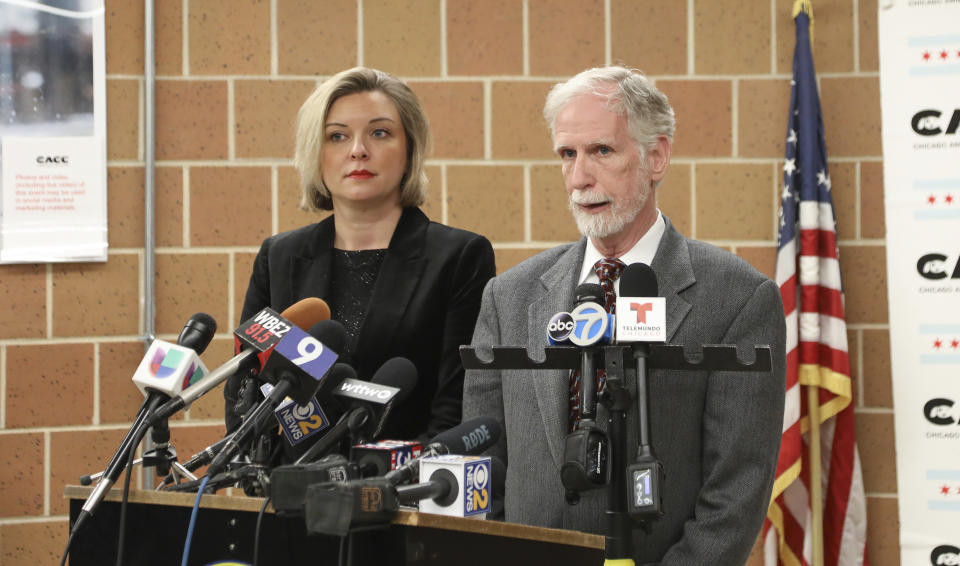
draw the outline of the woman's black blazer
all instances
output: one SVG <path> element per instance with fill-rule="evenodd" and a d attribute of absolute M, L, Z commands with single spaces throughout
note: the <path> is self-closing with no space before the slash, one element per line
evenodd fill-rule
<path fill-rule="evenodd" d="M 381 433 L 380 438 L 399 439 L 428 438 L 460 422 L 464 373 L 458 351 L 460 345 L 470 343 L 485 285 L 495 274 L 494 253 L 486 237 L 431 221 L 416 207 L 404 210 L 387 249 L 357 341 L 352 363 L 360 379 L 369 380 L 384 362 L 397 355 L 411 359 L 418 371 L 417 387 L 402 404 L 394 407 Z M 334 236 L 334 215 L 321 222 L 266 238 L 256 257 L 240 320 L 247 320 L 267 305 L 279 312 L 305 297 L 327 297 Z M 230 379 L 225 388 L 227 430 L 232 430 L 240 420 L 232 411 L 239 387 L 239 379 Z"/>

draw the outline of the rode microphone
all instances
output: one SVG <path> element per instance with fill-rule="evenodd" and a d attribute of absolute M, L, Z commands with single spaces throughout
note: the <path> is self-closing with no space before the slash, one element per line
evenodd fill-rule
<path fill-rule="evenodd" d="M 240 449 L 242 445 L 256 429 L 256 425 L 262 414 L 272 412 L 288 394 L 299 403 L 305 404 L 315 395 L 339 355 L 316 338 L 295 327 L 290 327 L 273 347 L 273 352 L 260 375 L 268 380 L 273 377 L 274 388 L 256 408 L 252 416 L 238 427 L 231 438 L 210 464 L 207 471 L 209 477 L 218 474 Z M 321 326 L 320 331 L 327 329 L 324 338 L 331 342 L 338 341 L 337 348 L 341 349 L 347 333 L 338 322 L 331 321 L 329 325 Z M 313 330 L 321 325 L 315 325 Z"/>
<path fill-rule="evenodd" d="M 161 340 L 154 340 L 135 372 L 133 381 L 146 397 L 133 424 L 85 502 L 71 530 L 76 532 L 94 511 L 121 474 L 132 446 L 139 443 L 148 426 L 156 421 L 148 419 L 160 403 L 179 392 L 194 379 L 202 378 L 206 370 L 196 353 L 205 350 L 216 331 L 216 322 L 209 314 L 197 313 L 188 320 L 179 337 L 191 347 L 171 344 Z"/>
<path fill-rule="evenodd" d="M 500 439 L 502 432 L 502 427 L 498 421 L 490 417 L 479 417 L 463 422 L 437 435 L 422 449 L 420 457 L 387 473 L 385 477 L 391 484 L 396 485 L 417 480 L 420 463 L 423 458 L 450 454 L 465 455 L 476 455 L 484 452 L 495 445 Z"/>
<path fill-rule="evenodd" d="M 320 321 L 330 319 L 330 310 L 326 303 L 319 298 L 306 298 L 288 307 L 280 316 L 267 307 L 242 324 L 234 331 L 236 347 L 239 353 L 226 363 L 199 379 L 156 410 L 150 420 L 151 423 L 160 419 L 168 418 L 180 410 L 188 407 L 197 399 L 235 374 L 244 374 L 261 369 L 271 350 L 283 338 L 276 333 L 285 332 L 294 325 L 302 329 L 309 328 Z M 271 326 L 272 330 L 263 328 L 265 324 Z M 186 325 L 181 335 L 188 330 Z"/>
<path fill-rule="evenodd" d="M 655 520 L 663 515 L 662 487 L 665 481 L 665 474 L 662 464 L 655 456 L 649 436 L 649 393 L 647 372 L 648 342 L 664 342 L 666 337 L 665 298 L 659 297 L 656 275 L 649 265 L 635 262 L 627 266 L 621 274 L 620 295 L 617 300 L 618 323 L 617 342 L 634 342 L 633 353 L 636 364 L 639 445 L 635 462 L 627 467 L 627 510 L 634 519 L 641 521 Z"/>
<path fill-rule="evenodd" d="M 333 395 L 352 400 L 352 406 L 324 436 L 304 453 L 295 463 L 299 464 L 311 461 L 327 452 L 349 433 L 354 443 L 361 443 L 376 437 L 379 433 L 393 405 L 402 402 L 416 386 L 417 376 L 417 369 L 410 360 L 400 357 L 395 357 L 384 363 L 376 372 L 370 382 L 353 379 L 346 379 L 333 391 Z"/>

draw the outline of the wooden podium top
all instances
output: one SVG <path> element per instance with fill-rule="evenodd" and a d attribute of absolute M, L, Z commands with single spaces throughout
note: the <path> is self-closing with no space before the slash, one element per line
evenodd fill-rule
<path fill-rule="evenodd" d="M 574 531 L 529 526 L 511 523 L 428 514 L 410 510 L 401 510 L 392 522 L 393 524 L 514 538 L 599 549 L 604 549 L 605 541 L 603 536 Z M 196 493 L 169 492 L 130 489 L 129 502 L 193 508 L 196 497 Z M 205 494 L 201 500 L 201 508 L 252 512 L 257 513 L 263 504 L 264 498 Z M 65 497 L 69 499 L 86 499 L 93 488 L 84 486 L 66 486 Z M 122 489 L 114 488 L 107 493 L 105 499 L 109 501 L 121 501 Z M 272 507 L 268 507 L 268 512 L 273 512 Z"/>

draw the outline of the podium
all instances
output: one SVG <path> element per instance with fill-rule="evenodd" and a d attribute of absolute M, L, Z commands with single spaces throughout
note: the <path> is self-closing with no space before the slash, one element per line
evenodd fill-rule
<path fill-rule="evenodd" d="M 268 507 L 261 526 L 259 564 L 336 565 L 479 565 L 487 566 L 500 563 L 602 565 L 604 558 L 604 538 L 598 535 L 492 521 L 441 516 L 402 510 L 389 525 L 356 533 L 344 539 L 306 533 L 303 518 L 279 517 Z M 130 490 L 126 522 L 124 564 L 142 566 L 179 564 L 196 494 Z M 218 563 L 238 565 L 252 563 L 257 515 L 264 499 L 242 496 L 204 495 L 198 513 L 190 554 L 189 565 L 203 566 Z M 121 490 L 111 491 L 71 544 L 70 566 L 99 566 L 116 562 Z M 70 516 L 72 525 L 92 488 L 68 485 L 64 494 L 70 501 Z M 347 554 L 341 562 L 341 551 Z"/>

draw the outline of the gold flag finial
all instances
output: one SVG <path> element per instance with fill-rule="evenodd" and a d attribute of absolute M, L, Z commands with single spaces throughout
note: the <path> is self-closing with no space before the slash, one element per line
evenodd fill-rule
<path fill-rule="evenodd" d="M 793 18 L 794 20 L 801 11 L 807 14 L 810 21 L 809 27 L 809 31 L 811 47 L 812 52 L 812 47 L 814 35 L 814 17 L 813 13 L 812 0 L 795 0 L 793 8 Z"/>

